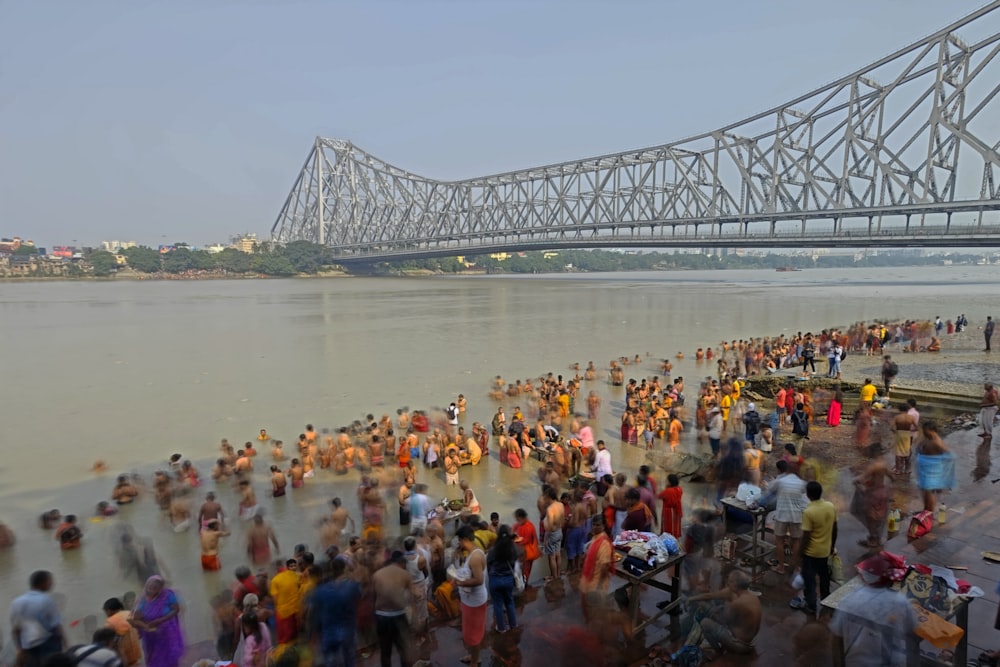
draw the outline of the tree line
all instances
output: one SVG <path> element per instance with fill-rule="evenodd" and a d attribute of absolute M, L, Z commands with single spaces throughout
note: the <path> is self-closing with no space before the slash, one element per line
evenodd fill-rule
<path fill-rule="evenodd" d="M 603 250 L 582 249 L 553 252 L 535 251 L 515 254 L 499 259 L 488 255 L 466 256 L 462 262 L 456 257 L 449 257 L 377 263 L 373 268 L 375 273 L 386 275 L 410 271 L 427 271 L 435 273 L 455 273 L 473 271 L 500 274 L 633 271 L 790 268 L 797 269 L 937 265 L 947 258 L 956 264 L 971 264 L 983 259 L 980 255 L 954 253 L 925 256 L 894 254 L 865 255 L 858 259 L 853 255 L 721 255 L 657 252 L 628 253 Z M 179 274 L 189 272 L 208 272 L 228 274 L 260 274 L 272 276 L 315 274 L 322 270 L 338 268 L 328 247 L 306 241 L 295 241 L 285 245 L 263 244 L 250 254 L 231 247 L 217 253 L 180 247 L 164 253 L 145 246 L 136 246 L 122 251 L 130 268 L 138 272 Z M 94 251 L 85 258 L 92 268 L 93 275 L 108 276 L 120 269 L 113 254 L 105 251 Z"/>
<path fill-rule="evenodd" d="M 234 248 L 227 248 L 217 253 L 179 247 L 164 253 L 145 246 L 137 246 L 121 250 L 129 267 L 138 272 L 150 274 L 159 273 L 180 274 L 190 272 L 207 272 L 233 274 L 260 274 L 274 276 L 289 276 L 299 274 L 313 274 L 330 265 L 328 249 L 323 246 L 305 241 L 296 241 L 283 246 L 269 245 L 258 247 L 254 253 L 246 253 Z M 120 268 L 113 253 L 100 250 L 89 254 L 86 258 L 95 276 L 109 276 Z"/>

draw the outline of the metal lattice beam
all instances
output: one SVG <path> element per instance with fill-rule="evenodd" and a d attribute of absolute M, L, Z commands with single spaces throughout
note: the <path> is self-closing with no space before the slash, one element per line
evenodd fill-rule
<path fill-rule="evenodd" d="M 526 248 L 625 246 L 681 246 L 690 244 L 781 245 L 791 242 L 785 221 L 796 221 L 797 242 L 813 245 L 865 245 L 883 242 L 947 245 L 956 228 L 990 245 L 1000 244 L 1000 223 L 984 222 L 983 213 L 1000 209 L 999 146 L 1000 34 L 994 24 L 998 0 L 951 25 L 852 74 L 770 110 L 712 132 L 653 147 L 459 181 L 437 181 L 400 169 L 343 140 L 318 137 L 273 227 L 272 238 L 279 242 L 303 239 L 329 245 L 338 259 L 366 261 L 420 255 L 464 254 Z M 953 213 L 974 213 L 975 224 L 952 228 Z M 956 31 L 978 29 L 987 33 L 969 44 Z M 928 222 L 928 215 L 947 216 L 943 227 Z M 916 234 L 929 224 L 936 234 Z"/>

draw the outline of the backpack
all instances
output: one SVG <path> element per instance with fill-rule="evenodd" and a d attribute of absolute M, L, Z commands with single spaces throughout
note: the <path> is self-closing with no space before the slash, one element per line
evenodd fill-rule
<path fill-rule="evenodd" d="M 887 376 L 894 377 L 898 375 L 899 369 L 898 364 L 894 361 L 890 360 L 887 366 Z"/>
<path fill-rule="evenodd" d="M 759 414 L 756 410 L 745 413 L 743 420 L 747 431 L 754 434 L 758 432 L 760 428 L 761 419 Z"/>
<path fill-rule="evenodd" d="M 840 360 L 844 360 L 846 358 L 847 354 L 847 348 L 845 345 L 841 350 L 840 356 Z"/>
<path fill-rule="evenodd" d="M 455 419 L 457 416 L 457 408 L 449 406 L 446 410 L 448 419 L 451 420 Z"/>

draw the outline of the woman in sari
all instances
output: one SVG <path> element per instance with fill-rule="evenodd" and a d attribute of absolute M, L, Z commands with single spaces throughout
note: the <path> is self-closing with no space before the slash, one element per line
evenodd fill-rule
<path fill-rule="evenodd" d="M 828 409 L 826 422 L 828 426 L 835 427 L 839 425 L 841 419 L 843 400 L 843 393 L 839 384 L 834 386 L 834 393 Z"/>
<path fill-rule="evenodd" d="M 130 624 L 138 630 L 140 637 L 147 667 L 176 667 L 185 650 L 185 645 L 179 621 L 179 603 L 174 591 L 165 588 L 163 577 L 155 575 L 147 580 L 143 591 L 129 620 Z"/>

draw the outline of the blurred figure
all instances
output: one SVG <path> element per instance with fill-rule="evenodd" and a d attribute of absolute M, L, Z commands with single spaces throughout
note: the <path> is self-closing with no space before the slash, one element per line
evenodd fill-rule
<path fill-rule="evenodd" d="M 835 664 L 843 664 L 849 667 L 868 665 L 878 665 L 886 667 L 902 667 L 907 664 L 907 638 L 915 631 L 917 620 L 914 611 L 905 595 L 886 587 L 887 580 L 877 579 L 871 584 L 852 591 L 841 600 L 830 624 L 833 637 L 832 647 Z"/>
<path fill-rule="evenodd" d="M 888 515 L 891 492 L 891 477 L 887 466 L 883 460 L 876 460 L 868 466 L 855 482 L 855 494 L 851 504 L 851 514 L 863 524 L 868 532 L 867 538 L 859 541 L 859 545 L 871 549 L 880 548 Z"/>

